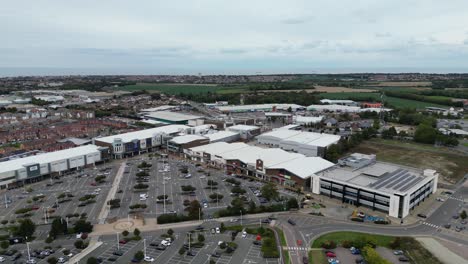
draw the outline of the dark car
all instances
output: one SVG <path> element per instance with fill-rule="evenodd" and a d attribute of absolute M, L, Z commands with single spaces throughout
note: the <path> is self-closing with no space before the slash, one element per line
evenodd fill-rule
<path fill-rule="evenodd" d="M 288 219 L 288 223 L 294 226 L 296 225 L 295 221 L 291 220 L 293 219 Z"/>
<path fill-rule="evenodd" d="M 420 213 L 416 215 L 419 217 L 422 218 L 426 218 L 428 217 L 424 214 Z"/>
<path fill-rule="evenodd" d="M 309 259 L 305 256 L 303 256 L 302 260 L 303 264 L 308 264 L 309 263 Z"/>
<path fill-rule="evenodd" d="M 159 244 L 160 243 L 152 242 L 148 245 L 155 247 L 157 247 Z"/>
<path fill-rule="evenodd" d="M 213 253 L 211 256 L 217 258 L 221 257 L 221 254 L 218 252 Z"/>
<path fill-rule="evenodd" d="M 107 261 L 114 262 L 118 259 L 115 257 L 109 257 L 107 260 Z"/>
<path fill-rule="evenodd" d="M 258 246 L 262 245 L 261 241 L 258 241 L 257 240 L 253 241 L 254 246 L 255 245 L 260 245 Z"/>
<path fill-rule="evenodd" d="M 159 245 L 155 248 L 158 250 L 164 250 L 167 248 L 165 246 L 161 244 L 162 245 Z"/>
<path fill-rule="evenodd" d="M 405 256 L 401 256 L 397 259 L 402 262 L 409 262 L 409 258 L 408 258 Z"/>
<path fill-rule="evenodd" d="M 133 263 L 140 263 L 141 261 L 135 258 L 134 258 L 130 261 Z"/>
<path fill-rule="evenodd" d="M 197 226 L 196 230 L 199 231 L 204 230 L 204 227 L 202 226 Z"/>
<path fill-rule="evenodd" d="M 187 254 L 187 256 L 196 256 L 196 254 L 194 252 L 190 251 L 188 251 Z"/>
<path fill-rule="evenodd" d="M 270 222 L 270 220 L 268 219 L 262 219 L 261 222 L 264 223 L 269 224 Z"/>
<path fill-rule="evenodd" d="M 117 250 L 119 251 L 115 251 L 111 254 L 118 256 L 122 256 L 124 254 L 123 251 Z"/>

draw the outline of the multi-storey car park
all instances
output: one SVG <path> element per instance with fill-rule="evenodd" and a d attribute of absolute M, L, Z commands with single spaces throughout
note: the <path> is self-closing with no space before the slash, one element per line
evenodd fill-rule
<path fill-rule="evenodd" d="M 48 175 L 60 174 L 67 171 L 94 165 L 105 159 L 109 149 L 93 145 L 86 145 L 79 147 L 25 157 L 6 161 L 1 163 L 0 170 L 0 188 L 6 188 L 13 187 L 34 181 Z"/>
<path fill-rule="evenodd" d="M 403 218 L 407 216 L 409 212 L 437 190 L 438 174 L 433 170 L 427 169 L 422 171 L 412 168 L 399 166 L 387 163 L 377 162 L 375 155 L 368 155 L 357 153 L 339 160 L 338 164 L 319 173 L 312 180 L 311 188 L 313 193 L 320 194 L 333 198 L 339 199 L 344 203 L 352 204 L 358 206 L 363 206 L 388 213 L 389 216 L 397 218 Z"/>

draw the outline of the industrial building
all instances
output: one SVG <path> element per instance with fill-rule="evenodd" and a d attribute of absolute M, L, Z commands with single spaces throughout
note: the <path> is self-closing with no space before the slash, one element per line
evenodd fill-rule
<path fill-rule="evenodd" d="M 198 116 L 167 111 L 157 111 L 155 112 L 146 113 L 142 116 L 146 119 L 148 119 L 163 122 L 167 124 L 182 124 L 187 125 L 190 120 L 204 119 L 203 118 L 202 116 Z"/>
<path fill-rule="evenodd" d="M 219 142 L 188 149 L 185 151 L 186 157 L 194 160 L 203 162 L 218 168 L 225 169 L 227 174 L 243 175 L 260 178 L 264 180 L 271 181 L 281 185 L 286 186 L 305 189 L 309 188 L 311 179 L 316 173 L 334 166 L 334 164 L 319 157 L 306 157 L 301 154 L 288 152 L 277 148 L 262 148 L 248 145 L 244 143 L 234 143 L 230 144 L 223 142 Z"/>
<path fill-rule="evenodd" d="M 206 137 L 210 140 L 210 143 L 221 142 L 231 142 L 238 141 L 240 138 L 240 134 L 236 132 L 228 131 L 219 131 L 217 132 L 203 135 Z"/>
<path fill-rule="evenodd" d="M 0 163 L 0 189 L 8 188 L 13 186 L 20 185 L 34 181 L 41 177 L 48 175 L 59 174 L 67 171 L 85 167 L 99 162 L 103 160 L 107 154 L 108 149 L 93 145 L 85 145 L 83 146 L 52 152 L 5 161 Z"/>
<path fill-rule="evenodd" d="M 109 147 L 112 157 L 117 158 L 121 158 L 125 157 L 153 151 L 167 144 L 167 142 L 175 136 L 181 134 L 185 134 L 190 127 L 183 125 L 168 125 L 166 126 L 136 131 L 106 137 L 96 138 L 92 139 L 95 145 Z"/>
<path fill-rule="evenodd" d="M 220 106 L 216 107 L 218 110 L 224 113 L 229 113 L 234 112 L 238 113 L 243 112 L 265 112 L 284 111 L 288 111 L 290 110 L 294 112 L 300 110 L 305 110 L 305 107 L 300 105 L 294 104 L 256 104 L 254 105 L 238 105 L 224 106 Z"/>
<path fill-rule="evenodd" d="M 237 133 L 239 133 L 241 139 L 247 140 L 252 138 L 260 134 L 261 131 L 259 127 L 255 126 L 247 125 L 236 125 L 228 127 L 225 130 Z"/>
<path fill-rule="evenodd" d="M 323 104 L 337 105 L 354 106 L 358 106 L 358 103 L 352 100 L 338 100 L 326 99 L 322 99 L 319 101 Z"/>
<path fill-rule="evenodd" d="M 296 130 L 278 129 L 260 135 L 256 137 L 258 143 L 283 149 L 289 151 L 300 153 L 310 157 L 317 156 L 324 157 L 326 150 L 326 148 L 333 144 L 337 144 L 340 139 L 340 136 L 330 134 L 298 131 Z"/>
<path fill-rule="evenodd" d="M 357 206 L 364 206 L 369 208 L 387 213 L 390 217 L 403 218 L 407 216 L 409 212 L 437 190 L 438 175 L 436 171 L 427 169 L 422 171 L 412 168 L 403 167 L 387 163 L 377 162 L 375 155 L 367 155 L 356 153 L 339 160 L 337 165 L 321 172 L 312 178 L 311 187 L 313 193 L 323 195 L 340 200 L 344 203 L 351 204 Z"/>

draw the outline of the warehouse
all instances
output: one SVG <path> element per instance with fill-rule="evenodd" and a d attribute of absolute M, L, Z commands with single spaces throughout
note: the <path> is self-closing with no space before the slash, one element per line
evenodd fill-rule
<path fill-rule="evenodd" d="M 204 117 L 192 115 L 179 113 L 175 112 L 165 111 L 155 111 L 157 112 L 153 112 L 144 114 L 144 118 L 147 119 L 154 120 L 166 123 L 167 124 L 180 124 L 187 125 L 190 120 L 204 119 L 202 118 Z"/>
<path fill-rule="evenodd" d="M 107 148 L 102 148 L 95 145 L 85 145 L 79 147 L 36 155 L 7 161 L 0 163 L 0 188 L 7 188 L 14 185 L 28 183 L 46 175 L 59 174 L 66 171 L 80 168 L 92 165 L 102 160 L 108 150 Z"/>
<path fill-rule="evenodd" d="M 220 167 L 224 168 L 225 164 L 225 161 L 222 156 L 225 153 L 239 149 L 249 147 L 247 144 L 238 142 L 239 143 L 231 143 L 231 144 L 224 142 L 218 142 L 214 143 L 187 149 L 185 151 L 187 157 L 195 161 L 199 161 L 204 162 L 216 167 Z"/>
<path fill-rule="evenodd" d="M 242 112 L 257 112 L 255 111 L 264 112 L 272 112 L 281 110 L 284 111 L 288 111 L 290 110 L 294 112 L 296 111 L 305 109 L 305 107 L 300 105 L 294 104 L 258 104 L 254 105 L 242 105 L 222 106 L 218 106 L 217 109 L 224 113 L 228 113 L 235 112 L 239 113 Z"/>
<path fill-rule="evenodd" d="M 294 130 L 278 129 L 273 131 L 262 134 L 256 137 L 259 144 L 269 145 L 270 146 L 279 147 L 284 150 L 291 151 L 303 154 L 307 156 L 325 156 L 326 148 L 339 142 L 340 136 L 330 134 L 309 132 L 305 132 Z"/>
<path fill-rule="evenodd" d="M 206 137 L 198 135 L 180 135 L 182 136 L 178 136 L 174 137 L 167 142 L 167 150 L 171 152 L 178 153 L 183 153 L 183 150 L 189 148 L 198 146 L 208 144 L 210 140 Z"/>
<path fill-rule="evenodd" d="M 236 141 L 240 139 L 240 134 L 235 132 L 229 131 L 221 131 L 217 132 L 203 135 L 208 138 L 209 138 L 210 142 L 210 143 L 221 142 L 232 142 Z"/>
<path fill-rule="evenodd" d="M 168 140 L 181 133 L 184 134 L 190 127 L 183 125 L 168 125 L 166 126 L 136 131 L 105 137 L 97 138 L 93 139 L 95 145 L 109 147 L 111 154 L 114 158 L 121 158 L 131 156 L 158 149 L 162 146 L 166 145 Z"/>
<path fill-rule="evenodd" d="M 392 164 L 380 162 L 376 161 L 375 155 L 367 155 L 355 153 L 338 161 L 338 165 L 319 173 L 312 179 L 311 188 L 313 193 L 325 195 L 331 198 L 339 199 L 344 203 L 352 204 L 356 206 L 364 206 L 387 213 L 390 217 L 403 218 L 407 216 L 409 212 L 437 190 L 438 175 L 436 171 L 427 169 L 422 171 L 413 168 L 403 167 Z"/>
<path fill-rule="evenodd" d="M 260 134 L 260 128 L 256 126 L 246 125 L 236 125 L 226 128 L 227 131 L 236 132 L 234 133 L 239 133 L 241 139 L 248 140 Z"/>

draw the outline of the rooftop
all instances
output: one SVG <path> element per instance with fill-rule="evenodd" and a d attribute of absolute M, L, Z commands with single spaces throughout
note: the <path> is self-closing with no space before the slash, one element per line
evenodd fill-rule
<path fill-rule="evenodd" d="M 174 112 L 166 111 L 156 111 L 158 112 L 154 112 L 146 114 L 145 113 L 145 117 L 150 118 L 167 120 L 176 122 L 179 121 L 184 121 L 198 119 L 203 118 L 202 116 L 198 116 Z"/>
<path fill-rule="evenodd" d="M 7 161 L 3 162 L 0 162 L 0 173 L 5 172 L 12 171 L 24 168 L 23 165 L 34 164 L 38 163 L 40 164 L 44 164 L 60 160 L 70 159 L 71 158 L 88 154 L 98 152 L 100 147 L 93 145 L 86 145 L 77 147 L 58 151 L 45 153 Z"/>
<path fill-rule="evenodd" d="M 210 139 L 210 143 L 212 141 L 216 141 L 222 139 L 234 136 L 240 134 L 235 132 L 229 131 L 220 131 L 218 132 L 217 132 L 209 134 L 205 134 L 206 137 Z"/>
<path fill-rule="evenodd" d="M 271 166 L 270 168 L 284 169 L 288 171 L 301 178 L 305 179 L 319 172 L 329 168 L 335 165 L 335 164 L 324 159 L 319 157 L 302 157 L 304 158 L 299 158 L 288 161 Z"/>
<path fill-rule="evenodd" d="M 207 138 L 203 136 L 197 135 L 183 135 L 181 136 L 177 136 L 171 139 L 170 141 L 176 144 L 184 144 L 192 142 L 198 140 L 206 140 Z"/>
<path fill-rule="evenodd" d="M 115 139 L 121 139 L 125 143 L 131 142 L 131 141 L 136 139 L 139 140 L 149 138 L 151 138 L 157 134 L 161 134 L 163 133 L 167 134 L 171 134 L 183 132 L 190 127 L 183 125 L 169 125 L 165 126 L 136 131 L 120 134 L 110 136 L 106 137 L 96 138 L 94 140 L 107 143 L 113 143 Z"/>
<path fill-rule="evenodd" d="M 307 132 L 292 130 L 280 129 L 279 129 L 259 135 L 257 138 L 268 137 L 282 141 L 295 142 L 299 144 L 314 145 L 312 146 L 326 147 L 332 144 L 336 143 L 340 140 L 340 136 L 336 135 L 329 134 L 323 133 Z"/>
<path fill-rule="evenodd" d="M 227 128 L 229 130 L 233 129 L 236 130 L 246 131 L 250 131 L 255 130 L 260 128 L 256 126 L 244 125 L 235 125 Z"/>

